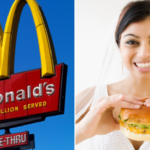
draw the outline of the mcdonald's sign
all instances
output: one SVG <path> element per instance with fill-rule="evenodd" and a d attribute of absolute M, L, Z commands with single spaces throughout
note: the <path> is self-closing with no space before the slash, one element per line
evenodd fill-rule
<path fill-rule="evenodd" d="M 55 52 L 52 45 L 52 42 L 48 27 L 43 13 L 41 8 L 35 0 L 15 0 L 12 6 L 8 15 L 4 31 L 4 33 L 0 25 L 0 123 L 10 123 L 17 120 L 28 120 L 35 117 L 42 117 L 43 118 L 47 116 L 55 115 L 64 113 L 65 91 L 66 87 L 67 65 L 63 64 L 57 64 L 56 59 Z M 33 18 L 36 29 L 38 39 L 41 61 L 41 69 L 37 69 L 20 73 L 14 74 L 14 64 L 15 48 L 17 31 L 20 17 L 23 8 L 25 4 L 29 5 Z M 31 120 L 30 123 L 35 121 Z M 25 122 L 21 124 L 26 124 Z"/>

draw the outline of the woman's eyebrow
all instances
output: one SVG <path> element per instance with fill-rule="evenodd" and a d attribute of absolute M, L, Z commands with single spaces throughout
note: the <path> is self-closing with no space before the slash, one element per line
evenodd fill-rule
<path fill-rule="evenodd" d="M 137 38 L 139 38 L 139 37 L 133 34 L 127 34 L 122 37 L 130 36 L 133 36 Z"/>

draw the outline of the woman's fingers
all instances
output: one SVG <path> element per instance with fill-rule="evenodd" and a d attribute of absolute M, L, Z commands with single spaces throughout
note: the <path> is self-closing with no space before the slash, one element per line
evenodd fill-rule
<path fill-rule="evenodd" d="M 138 98 L 124 95 L 124 101 L 125 101 L 135 104 L 139 105 L 143 105 L 143 102 L 139 101 L 143 99 L 139 98 Z"/>
<path fill-rule="evenodd" d="M 98 113 L 102 113 L 107 109 L 113 109 L 113 107 L 127 108 L 134 109 L 139 109 L 141 104 L 142 105 L 145 103 L 138 101 L 142 99 L 138 98 L 137 98 L 121 94 L 117 94 L 115 95 L 114 95 L 100 99 L 97 104 L 96 103 L 98 109 Z M 150 98 L 149 101 L 150 103 Z M 99 109 L 100 108 L 102 109 Z"/>
<path fill-rule="evenodd" d="M 145 106 L 150 107 L 150 99 L 149 99 L 145 100 L 144 106 L 145 105 L 147 105 Z"/>
<path fill-rule="evenodd" d="M 98 114 L 104 113 L 103 112 L 107 109 L 109 109 L 107 108 L 114 109 L 112 107 L 114 106 L 111 106 L 115 103 L 116 103 L 123 100 L 123 95 L 122 94 L 119 94 L 111 96 L 107 97 L 105 97 L 101 98 L 95 105 L 98 107 L 96 107 L 97 109 Z"/>
<path fill-rule="evenodd" d="M 130 96 L 136 99 L 137 100 L 143 100 L 143 98 L 141 98 L 134 96 Z"/>
<path fill-rule="evenodd" d="M 134 104 L 129 102 L 123 101 L 122 101 L 117 104 L 117 105 L 122 108 L 126 108 L 135 109 L 139 109 L 140 107 L 140 105 Z"/>
<path fill-rule="evenodd" d="M 113 104 L 117 102 L 118 104 L 118 102 L 123 100 L 124 98 L 125 97 L 121 94 L 117 94 L 117 95 L 110 96 L 106 99 L 107 101 L 106 105 L 109 107 L 112 107 L 112 103 Z"/>
<path fill-rule="evenodd" d="M 126 108 L 135 109 L 139 109 L 141 104 L 142 105 L 144 104 L 142 103 L 136 102 L 134 101 L 136 103 L 133 103 L 133 100 L 134 99 L 127 96 L 121 95 L 123 94 L 119 94 L 117 95 L 116 95 L 108 97 L 107 102 L 108 100 L 107 104 L 111 107 L 119 107 Z"/>

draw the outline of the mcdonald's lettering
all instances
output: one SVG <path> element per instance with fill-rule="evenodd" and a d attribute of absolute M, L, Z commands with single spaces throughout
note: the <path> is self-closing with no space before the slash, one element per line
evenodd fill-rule
<path fill-rule="evenodd" d="M 48 82 L 43 83 L 43 86 L 41 82 L 39 85 L 39 86 L 33 88 L 33 90 L 31 93 L 31 86 L 29 84 L 27 87 L 27 92 L 26 91 L 21 89 L 16 92 L 16 100 L 19 101 L 25 100 L 27 99 L 31 99 L 31 94 L 32 92 L 33 94 L 33 96 L 36 97 L 42 97 L 43 95 L 43 88 L 44 86 L 46 90 L 46 94 L 49 95 L 53 95 L 55 91 L 54 86 L 54 84 L 50 84 L 46 85 L 47 83 Z M 15 100 L 15 95 L 13 91 L 9 91 L 11 92 L 6 92 L 5 95 L 5 103 L 14 102 Z M 3 102 L 4 98 L 4 97 L 1 93 L 0 95 L 0 105 Z M 27 93 L 27 97 L 26 98 L 26 93 Z M 9 100 L 10 97 L 10 101 Z"/>
<path fill-rule="evenodd" d="M 65 91 L 66 87 L 67 65 L 63 64 L 57 64 L 55 53 L 52 43 L 51 36 L 43 13 L 41 9 L 35 0 L 15 0 L 11 8 L 7 18 L 4 33 L 0 25 L 0 123 L 10 122 L 22 119 L 28 119 L 40 116 L 44 117 L 64 113 Z M 23 8 L 26 3 L 29 5 L 33 18 L 37 34 L 39 46 L 41 61 L 41 69 L 37 69 L 20 73 L 14 74 L 14 65 L 15 47 L 17 31 L 18 26 L 21 13 Z"/>

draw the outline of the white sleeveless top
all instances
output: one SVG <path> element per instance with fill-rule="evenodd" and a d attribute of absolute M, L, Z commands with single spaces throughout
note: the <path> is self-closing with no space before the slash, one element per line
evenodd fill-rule
<path fill-rule="evenodd" d="M 114 131 L 108 134 L 104 135 L 97 135 L 91 138 L 86 140 L 75 146 L 75 150 L 135 150 L 133 146 L 127 137 L 126 138 L 120 130 L 117 131 Z M 100 93 L 99 98 L 101 97 L 108 96 L 107 87 L 107 85 L 103 85 L 102 84 Z M 145 141 L 141 146 L 139 149 L 140 150 L 150 150 L 150 141 Z M 76 115 L 76 119 L 78 119 L 85 111 L 88 107 L 90 105 L 91 101 Z M 91 108 L 93 105 L 92 103 L 92 105 Z M 95 103 L 94 101 L 93 103 Z"/>

